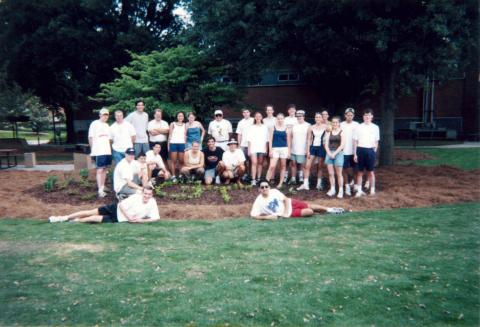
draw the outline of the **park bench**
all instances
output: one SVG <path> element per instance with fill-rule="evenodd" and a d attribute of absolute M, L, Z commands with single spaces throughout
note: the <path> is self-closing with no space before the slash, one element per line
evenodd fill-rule
<path fill-rule="evenodd" d="M 22 155 L 24 156 L 24 163 L 26 167 L 32 167 L 36 165 L 36 156 L 35 152 L 32 152 L 30 147 L 24 138 L 2 138 L 0 141 L 0 168 L 4 169 L 12 167 L 17 166 L 18 162 L 18 157 Z"/>

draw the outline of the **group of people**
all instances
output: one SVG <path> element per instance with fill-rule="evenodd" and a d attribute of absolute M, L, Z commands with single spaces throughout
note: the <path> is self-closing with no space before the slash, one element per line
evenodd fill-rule
<path fill-rule="evenodd" d="M 288 105 L 288 116 L 281 113 L 275 114 L 272 104 L 265 107 L 265 116 L 260 112 L 255 112 L 252 117 L 249 109 L 242 109 L 242 119 L 238 122 L 235 135 L 231 123 L 223 117 L 223 110 L 215 110 L 214 117 L 206 131 L 193 113 L 177 113 L 175 121 L 169 124 L 164 120 L 160 109 L 154 110 L 154 119 L 149 121 L 143 101 L 137 101 L 135 110 L 125 118 L 121 110 L 114 111 L 115 123 L 108 125 L 109 111 L 105 107 L 99 111 L 99 119 L 91 123 L 88 134 L 91 153 L 96 163 L 96 176 L 99 198 L 106 195 L 105 182 L 108 168 L 114 161 L 113 188 L 120 203 L 88 211 L 84 211 L 67 216 L 53 216 L 52 222 L 71 220 L 86 222 L 106 222 L 113 221 L 148 222 L 160 219 L 153 197 L 153 186 L 157 181 L 171 180 L 175 182 L 180 178 L 203 180 L 205 184 L 235 182 L 240 184 L 249 181 L 253 185 L 258 185 L 260 192 L 252 208 L 251 216 L 258 219 L 267 219 L 284 216 L 289 217 L 309 216 L 318 211 L 341 213 L 344 209 L 323 207 L 288 198 L 279 191 L 285 182 L 292 185 L 299 183 L 298 191 L 309 190 L 311 170 L 316 162 L 316 189 L 324 190 L 323 167 L 327 168 L 329 179 L 328 196 L 342 198 L 346 195 L 359 197 L 365 195 L 364 189 L 368 189 L 371 195 L 375 195 L 375 161 L 380 137 L 378 126 L 372 122 L 373 114 L 371 109 L 364 110 L 362 124 L 354 122 L 355 109 L 347 108 L 344 113 L 344 122 L 338 115 L 330 119 L 326 110 L 316 113 L 312 125 L 305 120 L 305 111 L 296 109 L 295 105 Z M 364 170 L 368 175 L 368 181 L 363 185 Z M 133 207 L 143 208 L 132 212 L 128 210 Z M 206 146 L 202 147 L 203 141 L 208 133 Z M 275 184 L 277 189 L 270 188 Z"/>

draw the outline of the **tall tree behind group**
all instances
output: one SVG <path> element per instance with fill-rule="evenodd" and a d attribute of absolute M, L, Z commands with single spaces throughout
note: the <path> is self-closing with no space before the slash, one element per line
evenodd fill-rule
<path fill-rule="evenodd" d="M 434 73 L 437 78 L 464 70 L 471 60 L 477 58 L 478 26 L 478 2 L 473 0 L 442 0 L 422 1 L 406 0 L 366 1 L 308 0 L 295 2 L 274 0 L 192 0 L 190 7 L 194 24 L 193 39 L 224 63 L 232 64 L 231 74 L 249 79 L 260 73 L 266 67 L 277 67 L 287 65 L 301 70 L 312 84 L 319 86 L 318 91 L 322 96 L 348 99 L 367 92 L 379 94 L 382 135 L 381 150 L 381 164 L 392 164 L 393 158 L 395 106 L 398 97 L 420 86 L 425 76 Z"/>
<path fill-rule="evenodd" d="M 60 106 L 66 108 L 68 140 L 74 141 L 72 112 L 85 104 L 87 98 L 97 93 L 101 83 L 112 81 L 115 75 L 114 67 L 119 67 L 129 62 L 130 56 L 126 50 L 141 53 L 170 46 L 175 44 L 175 37 L 180 30 L 182 25 L 172 12 L 180 0 L 91 0 L 87 1 L 69 0 L 0 0 L 0 20 L 3 24 L 0 30 L 0 63 L 6 71 L 8 80 L 17 83 L 25 90 L 31 90 L 46 103 L 53 106 Z"/>

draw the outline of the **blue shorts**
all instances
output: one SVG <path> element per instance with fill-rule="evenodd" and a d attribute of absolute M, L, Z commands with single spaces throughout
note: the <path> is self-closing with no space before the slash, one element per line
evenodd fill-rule
<path fill-rule="evenodd" d="M 326 151 L 324 147 L 322 146 L 312 146 L 314 145 L 310 146 L 310 155 L 313 156 L 324 158 L 326 157 Z"/>
<path fill-rule="evenodd" d="M 174 143 L 170 143 L 169 152 L 184 152 L 185 150 L 185 143 L 179 143 L 181 144 Z"/>
<path fill-rule="evenodd" d="M 357 167 L 360 172 L 364 170 L 370 171 L 374 171 L 375 164 L 376 158 L 376 153 L 373 148 L 366 148 L 358 147 L 357 150 L 357 156 L 358 160 Z"/>
<path fill-rule="evenodd" d="M 101 155 L 95 157 L 96 168 L 106 168 L 110 166 L 112 162 L 112 156 L 110 155 Z"/>
<path fill-rule="evenodd" d="M 147 154 L 145 153 L 150 150 L 149 143 L 135 143 L 134 146 L 135 154 L 135 158 L 139 158 L 138 157 L 141 152 L 143 152 L 143 154 Z"/>
<path fill-rule="evenodd" d="M 333 165 L 336 167 L 343 167 L 344 165 L 344 157 L 343 152 L 339 152 L 335 157 L 336 158 L 332 159 L 327 155 L 325 159 L 325 164 L 328 165 Z"/>
<path fill-rule="evenodd" d="M 290 159 L 295 162 L 299 164 L 304 164 L 306 161 L 306 155 L 301 155 L 291 154 L 291 158 Z"/>
<path fill-rule="evenodd" d="M 356 165 L 357 165 L 354 160 L 354 156 L 352 155 L 344 155 L 344 163 L 343 167 L 344 169 L 351 168 L 356 169 Z"/>
<path fill-rule="evenodd" d="M 214 178 L 216 175 L 216 168 L 211 168 L 213 169 L 209 169 L 205 170 L 204 177 L 207 178 Z"/>

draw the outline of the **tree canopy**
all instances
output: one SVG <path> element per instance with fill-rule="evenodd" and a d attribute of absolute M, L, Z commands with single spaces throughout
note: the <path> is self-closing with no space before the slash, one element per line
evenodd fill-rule
<path fill-rule="evenodd" d="M 239 93 L 230 85 L 222 83 L 220 79 L 224 73 L 226 67 L 218 66 L 202 50 L 189 46 L 179 46 L 160 51 L 156 51 L 143 55 L 131 54 L 132 60 L 129 64 L 116 70 L 120 77 L 110 83 L 102 84 L 98 97 L 111 105 L 112 109 L 134 110 L 135 101 L 140 99 L 144 101 L 148 110 L 152 110 L 156 108 L 162 108 L 167 116 L 172 117 L 179 111 L 193 111 L 203 116 L 214 108 L 212 107 L 227 104 L 233 104 L 239 97 Z"/>

